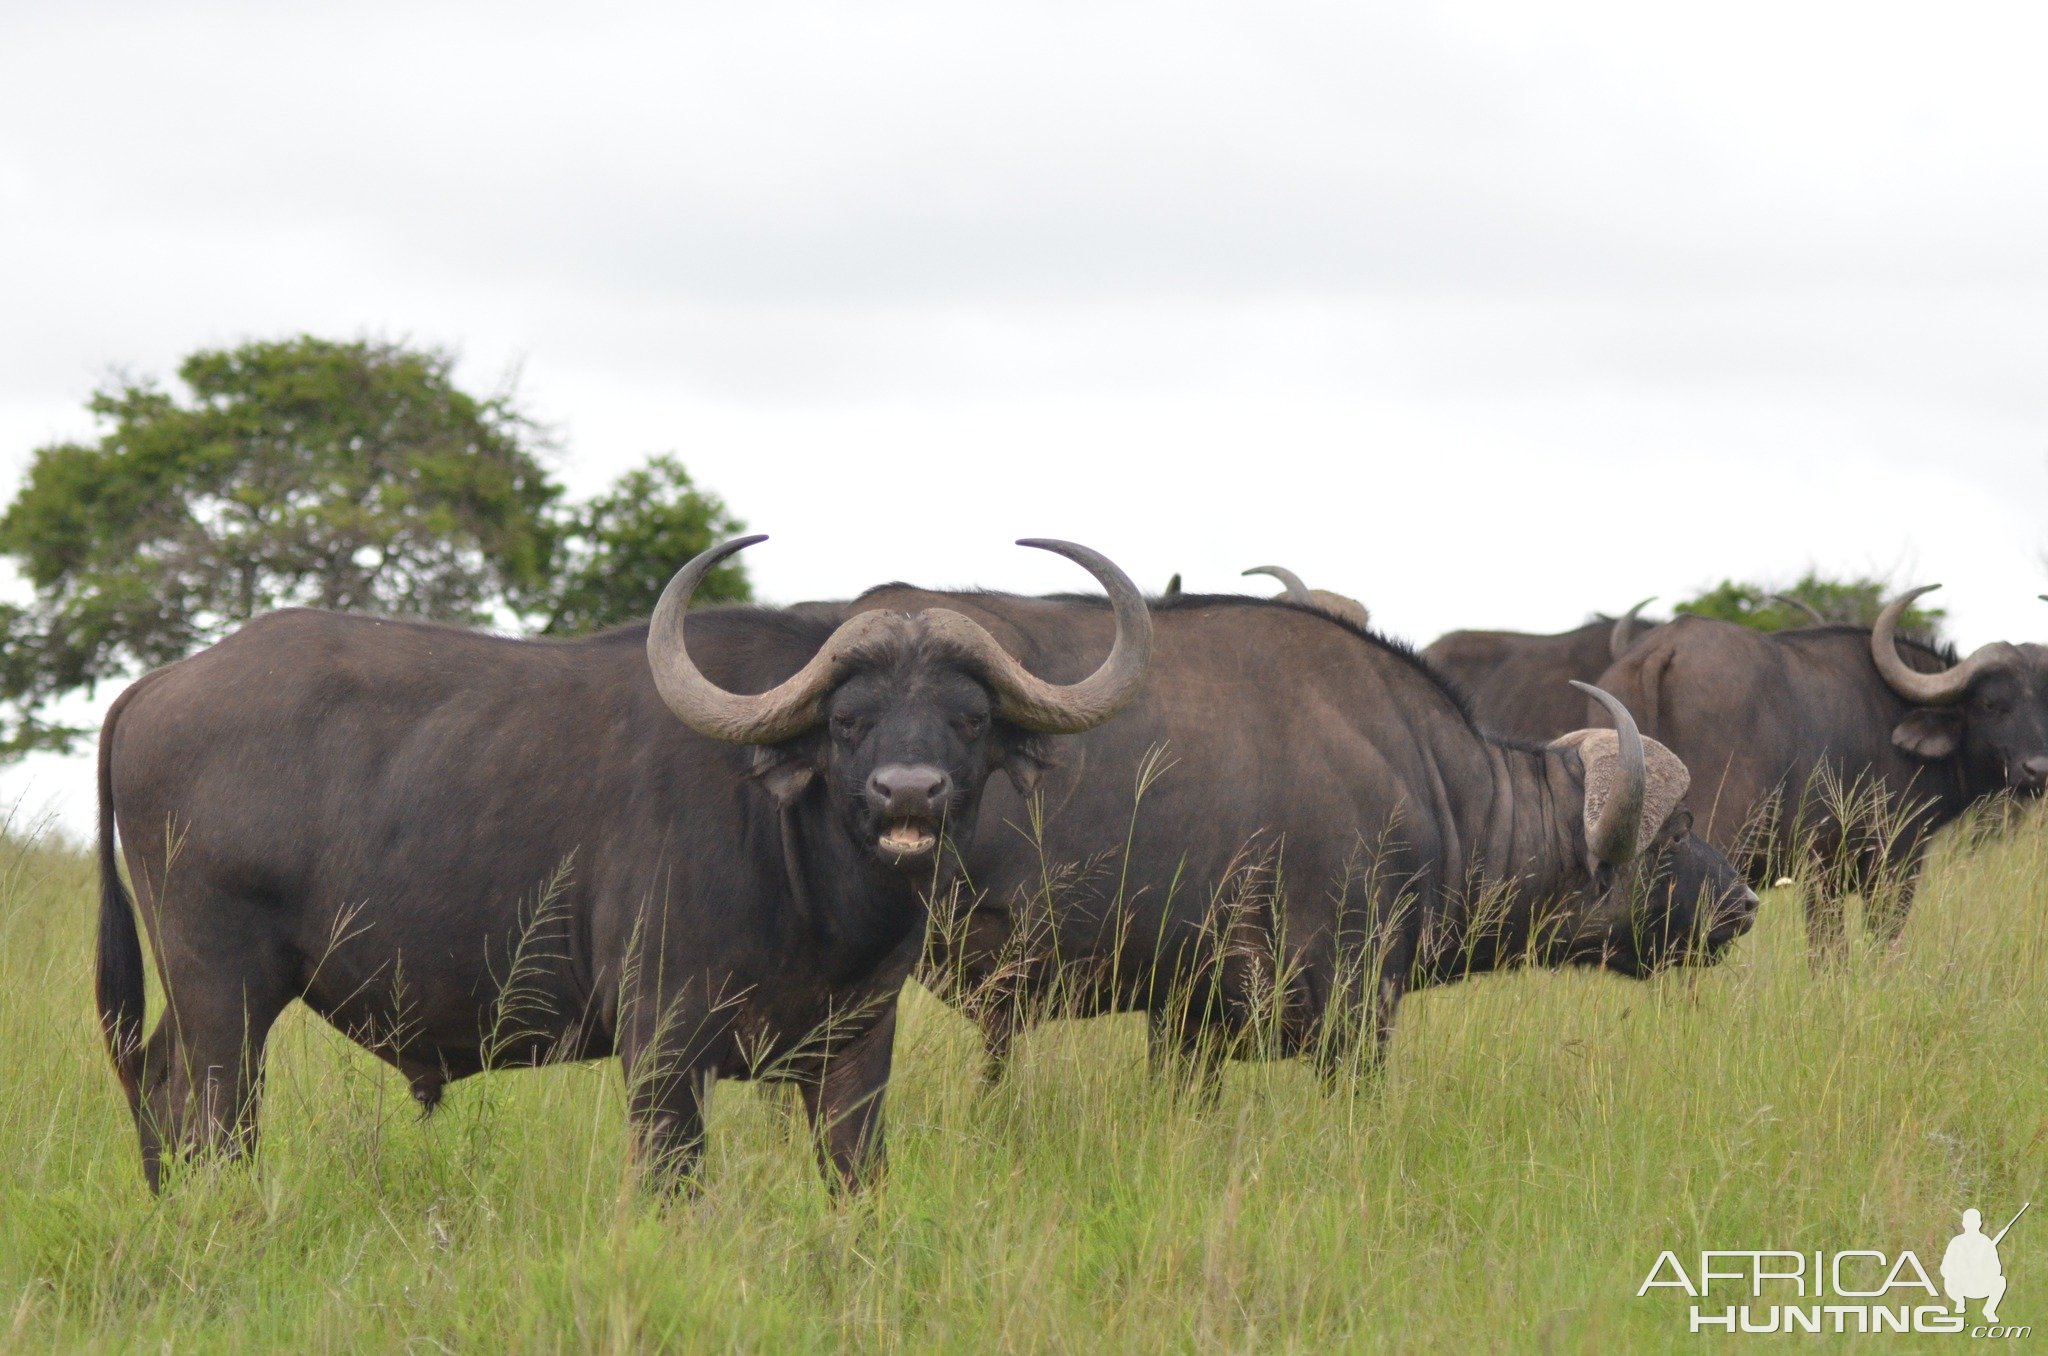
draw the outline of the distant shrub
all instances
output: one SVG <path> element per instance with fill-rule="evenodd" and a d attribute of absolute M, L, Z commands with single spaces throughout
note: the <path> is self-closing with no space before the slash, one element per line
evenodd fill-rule
<path fill-rule="evenodd" d="M 1673 608 L 1677 614 L 1710 617 L 1769 632 L 1815 625 L 1815 614 L 1825 623 L 1871 626 L 1887 601 L 1901 591 L 1888 580 L 1868 577 L 1832 579 L 1810 570 L 1795 583 L 1775 588 L 1759 583 L 1726 580 Z M 1915 606 L 1908 609 L 1899 627 L 1903 633 L 1931 642 L 1939 640 L 1946 613 L 1942 608 Z"/>

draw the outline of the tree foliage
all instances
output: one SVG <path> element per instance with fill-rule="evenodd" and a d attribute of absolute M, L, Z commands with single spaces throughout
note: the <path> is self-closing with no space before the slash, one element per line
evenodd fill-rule
<path fill-rule="evenodd" d="M 1773 599 L 1790 599 L 1808 605 L 1827 622 L 1868 627 L 1898 590 L 1888 580 L 1866 577 L 1830 579 L 1810 570 L 1795 583 L 1777 588 L 1726 580 L 1673 608 L 1676 613 L 1716 618 L 1763 631 L 1793 629 L 1814 624 L 1806 612 L 1795 605 Z M 1915 605 L 1906 611 L 1900 626 L 1901 632 L 1930 642 L 1938 638 L 1945 610 Z"/>
<path fill-rule="evenodd" d="M 0 698 L 13 718 L 0 723 L 0 759 L 36 748 L 68 748 L 82 732 L 49 720 L 48 707 L 62 694 L 182 658 L 262 611 L 299 604 L 473 624 L 495 622 L 571 631 L 643 614 L 674 567 L 737 525 L 717 499 L 698 493 L 673 458 L 659 458 L 586 506 L 567 506 L 543 463 L 549 439 L 503 395 L 478 399 L 454 385 L 452 354 L 374 341 L 336 342 L 305 336 L 195 353 L 178 368 L 182 393 L 123 377 L 94 392 L 88 407 L 101 426 L 96 441 L 51 444 L 36 451 L 22 488 L 0 519 L 0 547 L 35 593 L 28 603 L 0 603 Z M 746 597 L 745 577 L 735 563 L 712 577 L 702 595 L 712 599 Z"/>
<path fill-rule="evenodd" d="M 572 510 L 563 533 L 544 630 L 551 633 L 577 633 L 645 619 L 678 566 L 714 543 L 737 534 L 743 527 L 717 496 L 696 488 L 684 467 L 671 455 L 658 455 L 620 477 L 609 491 Z M 730 559 L 704 577 L 693 603 L 739 602 L 751 599 L 751 589 L 738 559 Z"/>

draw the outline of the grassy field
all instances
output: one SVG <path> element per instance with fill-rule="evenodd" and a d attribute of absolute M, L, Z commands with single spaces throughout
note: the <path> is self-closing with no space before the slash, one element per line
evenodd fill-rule
<path fill-rule="evenodd" d="M 622 1090 L 611 1064 L 503 1074 L 456 1085 L 436 1118 L 419 1122 L 399 1079 L 302 1011 L 288 1013 L 273 1051 L 260 1164 L 198 1171 L 157 1202 L 142 1189 L 132 1129 L 90 1017 L 91 866 L 79 852 L 4 839 L 0 854 L 0 1347 L 93 1350 L 1015 1350 L 1615 1350 L 1689 1347 L 1684 1296 L 1635 1293 L 1662 1248 L 1914 1249 L 1932 1270 L 1965 1204 L 2000 1222 L 2029 1197 L 2048 1208 L 2048 819 L 2039 816 L 1969 853 L 1944 845 L 1899 953 L 1810 978 L 1790 892 L 1767 896 L 1759 927 L 1719 970 L 1639 984 L 1588 974 L 1502 976 L 1410 999 L 1383 1082 L 1335 1096 L 1294 1064 L 1235 1065 L 1215 1106 L 1178 1105 L 1144 1077 L 1141 1027 L 1129 1020 L 1055 1024 L 1027 1038 L 1012 1082 L 983 1093 L 972 1030 L 920 991 L 911 995 L 890 1104 L 891 1183 L 873 1199 L 835 1207 L 780 1099 L 728 1084 L 715 1097 L 705 1192 L 664 1207 L 627 1188 Z M 2048 1221 L 2037 1209 L 2006 1244 L 2007 1322 L 2048 1326 Z M 1863 1338 L 1933 1348 L 1967 1338 Z M 1840 1337 L 1748 1339 L 1787 1348 Z"/>

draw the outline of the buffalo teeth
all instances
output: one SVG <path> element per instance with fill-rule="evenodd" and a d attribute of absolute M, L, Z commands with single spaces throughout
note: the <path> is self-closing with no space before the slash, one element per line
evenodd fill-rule
<path fill-rule="evenodd" d="M 886 849 L 902 854 L 920 853 L 928 850 L 936 843 L 935 835 L 929 830 L 919 825 L 900 823 L 888 826 L 880 836 L 880 845 Z"/>

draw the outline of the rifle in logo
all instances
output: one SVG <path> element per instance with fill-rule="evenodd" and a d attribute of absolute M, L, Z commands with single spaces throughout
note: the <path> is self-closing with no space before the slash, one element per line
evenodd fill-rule
<path fill-rule="evenodd" d="M 2006 1285 L 1997 1247 L 2030 1206 L 2030 1200 L 1994 1235 L 1987 1237 L 1981 1230 L 1981 1213 L 1975 1208 L 1966 1209 L 1962 1216 L 1963 1231 L 1950 1242 L 1944 1254 L 1940 1269 L 1944 1291 L 1959 1315 L 1965 1311 L 1967 1299 L 1984 1300 L 1982 1314 L 1987 1323 L 1998 1323 L 1996 1306 L 2005 1293 Z"/>

